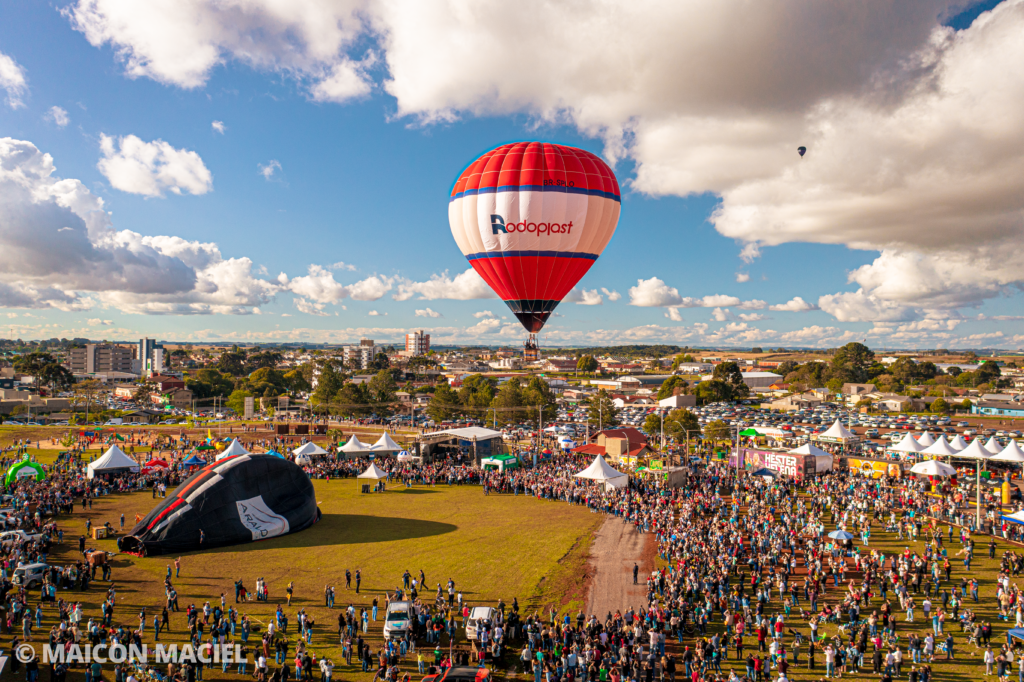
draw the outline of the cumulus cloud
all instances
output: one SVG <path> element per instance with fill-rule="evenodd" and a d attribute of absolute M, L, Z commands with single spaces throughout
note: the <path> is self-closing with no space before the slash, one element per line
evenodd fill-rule
<path fill-rule="evenodd" d="M 386 316 L 387 314 L 386 312 L 382 313 L 376 310 L 370 310 L 367 314 L 367 315 L 372 317 L 381 316 Z"/>
<path fill-rule="evenodd" d="M 439 318 L 444 316 L 439 312 L 435 311 L 428 307 L 429 308 L 415 310 L 415 317 Z"/>
<path fill-rule="evenodd" d="M 577 288 L 572 288 L 562 301 L 574 303 L 580 305 L 603 305 L 603 299 L 602 295 L 598 293 L 597 289 L 588 290 Z"/>
<path fill-rule="evenodd" d="M 89 326 L 109 326 L 113 324 L 113 320 L 106 320 L 99 318 L 91 318 L 87 320 Z"/>
<path fill-rule="evenodd" d="M 51 121 L 60 128 L 67 126 L 70 121 L 68 113 L 66 110 L 59 106 L 52 106 L 47 112 L 44 117 L 47 120 Z"/>
<path fill-rule="evenodd" d="M 215 68 L 231 60 L 294 77 L 311 88 L 313 98 L 338 100 L 362 94 L 370 88 L 362 71 L 368 64 L 354 64 L 344 52 L 361 36 L 364 27 L 359 14 L 366 4 L 363 0 L 308 0 L 286 3 L 264 0 L 225 3 L 214 0 L 200 0 L 185 3 L 170 1 L 136 3 L 113 0 L 80 0 L 62 11 L 93 46 L 111 45 L 129 77 L 148 77 L 162 83 L 187 88 L 203 86 Z"/>
<path fill-rule="evenodd" d="M 470 268 L 451 279 L 447 271 L 432 276 L 425 282 L 416 282 L 405 279 L 398 279 L 397 292 L 391 296 L 395 301 L 405 301 L 417 296 L 419 300 L 435 300 L 442 299 L 461 300 L 484 299 L 496 298 L 495 294 L 474 269 Z"/>
<path fill-rule="evenodd" d="M 29 142 L 0 137 L 0 248 L 6 256 L 0 262 L 0 306 L 34 308 L 84 309 L 97 303 L 127 312 L 176 313 L 249 313 L 254 305 L 262 305 L 278 290 L 274 284 L 254 278 L 249 258 L 224 258 L 216 244 L 190 241 L 170 236 L 146 236 L 127 230 L 115 231 L 101 201 L 78 180 L 57 177 L 53 159 Z"/>
<path fill-rule="evenodd" d="M 744 283 L 750 281 L 750 276 L 748 273 L 744 273 L 738 272 L 735 276 L 736 282 L 740 283 Z"/>
<path fill-rule="evenodd" d="M 289 279 L 283 272 L 276 278 L 279 285 L 301 298 L 321 304 L 335 303 L 346 298 L 362 301 L 377 301 L 393 288 L 393 279 L 384 276 L 374 275 L 349 285 L 344 285 L 337 281 L 331 271 L 321 265 L 310 265 L 307 275 Z"/>
<path fill-rule="evenodd" d="M 151 197 L 161 197 L 167 190 L 179 195 L 185 192 L 195 195 L 202 195 L 212 190 L 212 174 L 196 152 L 175 148 L 160 139 L 147 143 L 134 135 L 116 138 L 101 134 L 100 147 L 103 157 L 96 166 L 113 187 L 125 192 Z"/>
<path fill-rule="evenodd" d="M 213 131 L 223 135 L 226 131 L 226 126 L 223 122 L 218 120 L 215 120 L 210 124 Z"/>
<path fill-rule="evenodd" d="M 486 310 L 482 311 L 472 314 L 476 318 L 490 318 L 492 319 L 496 317 L 492 311 Z"/>
<path fill-rule="evenodd" d="M 608 300 L 613 302 L 621 299 L 621 294 L 614 290 L 610 290 L 606 288 L 601 288 L 601 291 L 607 296 Z"/>
<path fill-rule="evenodd" d="M 24 106 L 23 98 L 27 91 L 27 82 L 24 70 L 14 59 L 0 51 L 0 88 L 3 88 L 6 94 L 6 103 L 13 110 Z"/>
<path fill-rule="evenodd" d="M 276 160 L 271 160 L 265 164 L 257 164 L 258 172 L 261 175 L 268 181 L 273 180 L 276 172 L 282 169 L 280 162 Z"/>
<path fill-rule="evenodd" d="M 805 301 L 802 297 L 797 296 L 787 302 L 782 304 L 772 305 L 768 308 L 772 311 L 797 312 L 804 312 L 818 309 L 818 306 Z"/>
<path fill-rule="evenodd" d="M 669 307 L 664 315 L 671 320 L 677 322 L 682 322 L 683 320 L 678 308 L 674 307 Z"/>
<path fill-rule="evenodd" d="M 756 299 L 744 301 L 734 296 L 717 294 L 709 295 L 698 298 L 681 296 L 677 288 L 668 286 L 665 282 L 655 276 L 647 280 L 638 280 L 637 286 L 633 287 L 628 290 L 631 305 L 641 307 L 670 307 L 675 308 L 718 307 L 733 306 L 751 310 L 758 310 L 767 307 L 766 302 Z"/>

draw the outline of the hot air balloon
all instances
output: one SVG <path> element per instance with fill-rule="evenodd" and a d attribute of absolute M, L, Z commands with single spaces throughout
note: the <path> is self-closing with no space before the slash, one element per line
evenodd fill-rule
<path fill-rule="evenodd" d="M 798 154 L 802 157 L 805 155 L 806 151 L 806 147 L 804 146 L 799 146 L 797 152 L 798 150 Z"/>
<path fill-rule="evenodd" d="M 449 221 L 455 241 L 472 266 L 518 318 L 528 333 L 527 351 L 536 354 L 536 336 L 563 297 L 579 282 L 603 251 L 615 231 L 620 211 L 620 190 L 613 172 L 598 156 L 578 148 L 538 142 L 521 142 L 500 146 L 473 161 L 455 183 L 450 196 Z"/>

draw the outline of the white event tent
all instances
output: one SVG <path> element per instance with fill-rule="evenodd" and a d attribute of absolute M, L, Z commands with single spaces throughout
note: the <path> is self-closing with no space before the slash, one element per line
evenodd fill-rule
<path fill-rule="evenodd" d="M 387 477 L 387 473 L 385 472 L 374 462 L 362 473 L 357 476 L 357 478 L 379 480 Z"/>
<path fill-rule="evenodd" d="M 216 460 L 219 460 L 229 456 L 250 454 L 240 443 L 236 437 L 227 448 L 216 456 Z"/>
<path fill-rule="evenodd" d="M 831 471 L 833 467 L 834 457 L 829 453 L 824 451 L 810 443 L 805 444 L 789 451 L 788 454 L 805 455 L 809 455 L 815 457 L 815 472 Z"/>
<path fill-rule="evenodd" d="M 354 433 L 345 444 L 345 445 L 340 448 L 340 451 L 351 457 L 368 454 L 371 452 L 370 448 L 361 442 Z"/>
<path fill-rule="evenodd" d="M 597 455 L 591 465 L 576 474 L 575 477 L 592 480 L 604 483 L 607 488 L 624 488 L 628 483 L 628 476 L 612 468 L 601 455 Z"/>
<path fill-rule="evenodd" d="M 374 453 L 396 453 L 401 452 L 404 448 L 396 443 L 386 431 L 370 448 Z"/>
<path fill-rule="evenodd" d="M 112 445 L 102 456 L 93 462 L 89 463 L 87 467 L 87 478 L 92 479 L 98 474 L 109 474 L 127 472 L 137 472 L 140 468 L 138 463 L 127 455 L 116 445 Z"/>
<path fill-rule="evenodd" d="M 327 451 L 312 442 L 308 442 L 293 450 L 293 454 L 297 456 L 305 456 L 322 455 L 327 454 Z"/>
<path fill-rule="evenodd" d="M 968 446 L 968 444 L 961 435 L 957 434 L 955 438 L 950 439 L 949 443 L 952 448 L 958 451 L 966 449 Z"/>
<path fill-rule="evenodd" d="M 909 453 L 919 453 L 925 450 L 925 447 L 908 432 L 899 443 L 889 449 L 896 452 Z"/>
<path fill-rule="evenodd" d="M 944 457 L 952 456 L 957 454 L 958 450 L 954 449 L 945 439 L 941 437 L 923 451 L 922 454 Z"/>
<path fill-rule="evenodd" d="M 926 460 L 917 463 L 910 469 L 911 473 L 923 475 L 943 477 L 951 476 L 956 474 L 956 470 L 951 466 L 940 461 L 936 460 Z"/>
<path fill-rule="evenodd" d="M 1000 442 L 993 436 L 985 443 L 984 447 L 988 450 L 994 454 L 1000 454 L 1004 448 Z"/>
<path fill-rule="evenodd" d="M 935 443 L 936 441 L 928 431 L 925 431 L 922 435 L 917 438 L 918 443 L 925 448 L 929 447 Z"/>

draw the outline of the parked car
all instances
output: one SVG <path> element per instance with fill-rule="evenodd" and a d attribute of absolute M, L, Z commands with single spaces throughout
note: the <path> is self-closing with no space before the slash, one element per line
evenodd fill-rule
<path fill-rule="evenodd" d="M 388 604 L 385 616 L 383 628 L 383 636 L 386 641 L 393 638 L 402 639 L 410 629 L 413 615 L 413 606 L 411 601 L 396 601 Z"/>
<path fill-rule="evenodd" d="M 466 626 L 466 636 L 468 640 L 473 641 L 477 640 L 480 627 L 485 623 L 490 623 L 495 617 L 496 611 L 493 607 L 479 606 L 471 609 Z"/>
<path fill-rule="evenodd" d="M 15 585 L 22 586 L 27 590 L 42 584 L 45 574 L 50 568 L 48 564 L 42 563 L 33 563 L 15 568 L 12 581 Z"/>

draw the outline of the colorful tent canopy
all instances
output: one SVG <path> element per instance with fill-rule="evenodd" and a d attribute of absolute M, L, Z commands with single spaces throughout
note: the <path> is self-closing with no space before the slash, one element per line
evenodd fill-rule
<path fill-rule="evenodd" d="M 206 464 L 205 460 L 197 455 L 193 455 L 193 456 L 183 461 L 182 464 L 189 467 L 196 466 L 202 466 Z"/>

